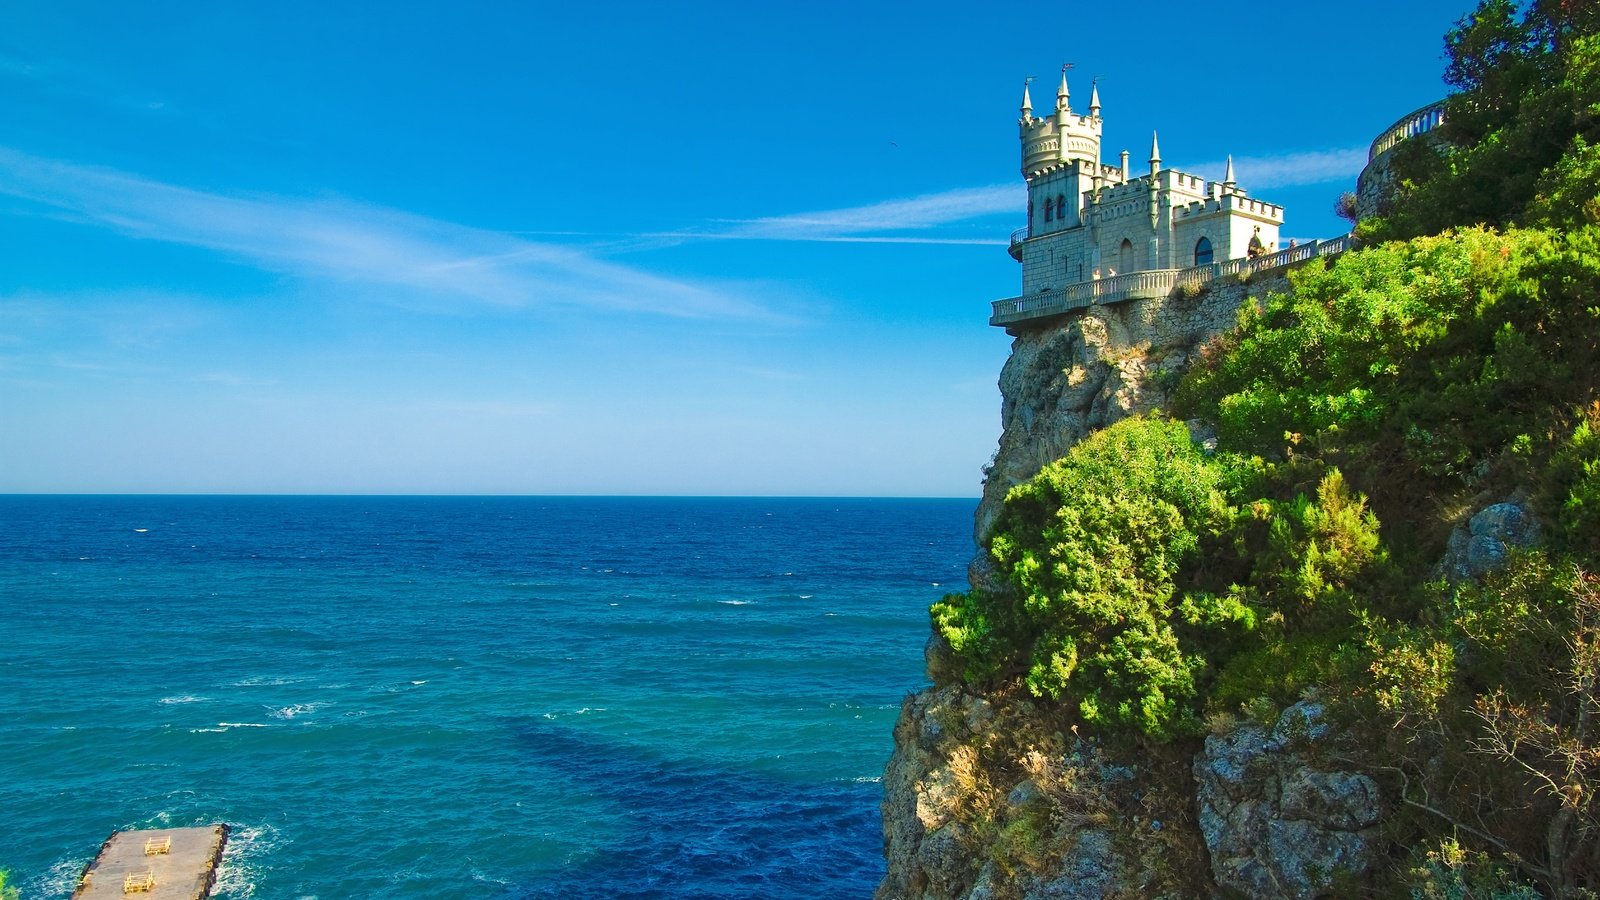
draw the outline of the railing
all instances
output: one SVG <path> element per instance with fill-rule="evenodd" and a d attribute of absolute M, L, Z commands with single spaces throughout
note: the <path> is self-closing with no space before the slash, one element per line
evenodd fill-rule
<path fill-rule="evenodd" d="M 1180 269 L 1147 270 L 1076 283 L 1061 288 L 992 302 L 990 325 L 1001 326 L 1058 315 L 1077 309 L 1131 300 L 1165 298 L 1180 288 L 1200 287 L 1224 276 L 1248 275 L 1289 266 L 1315 258 L 1332 256 L 1350 249 L 1352 242 L 1350 234 L 1333 239 L 1314 241 L 1253 258 L 1227 260 L 1222 262 Z"/>
<path fill-rule="evenodd" d="M 1413 112 L 1403 117 L 1373 141 L 1369 150 L 1369 163 L 1381 154 L 1386 152 L 1405 139 L 1428 132 L 1444 123 L 1446 112 L 1446 101 L 1441 100 Z"/>
<path fill-rule="evenodd" d="M 1008 251 L 1011 256 L 1020 262 L 1021 260 L 1021 244 L 1031 236 L 1031 226 L 1025 226 L 1012 232 L 1010 236 Z"/>

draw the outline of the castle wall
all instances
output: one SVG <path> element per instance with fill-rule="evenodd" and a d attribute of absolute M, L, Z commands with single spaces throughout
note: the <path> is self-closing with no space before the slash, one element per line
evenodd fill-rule
<path fill-rule="evenodd" d="M 1088 262 L 1086 233 L 1088 229 L 1076 228 L 1028 241 L 1022 245 L 1023 295 L 1057 288 L 1092 277 L 1092 265 Z"/>

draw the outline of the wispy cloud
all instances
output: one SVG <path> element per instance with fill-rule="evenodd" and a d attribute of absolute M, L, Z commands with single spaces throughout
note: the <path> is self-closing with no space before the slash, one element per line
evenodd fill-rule
<path fill-rule="evenodd" d="M 936 233 L 936 229 L 998 215 L 1019 215 L 1026 206 L 1025 188 L 1021 183 L 957 189 L 843 208 L 721 223 L 724 227 L 644 236 L 656 238 L 991 245 L 1006 243 L 1003 239 Z M 1353 180 L 1367 160 L 1365 146 L 1318 151 L 1305 151 L 1273 156 L 1235 157 L 1236 176 L 1240 184 L 1253 191 Z M 1184 171 L 1220 178 L 1226 163 L 1219 161 L 1192 166 L 1180 166 Z"/>
<path fill-rule="evenodd" d="M 934 235 L 903 234 L 997 214 L 1013 213 L 1026 203 L 1023 185 L 1018 184 L 958 189 L 852 207 L 738 221 L 718 236 L 775 240 L 841 240 L 901 242 L 971 243 L 975 241 Z"/>
<path fill-rule="evenodd" d="M 42 159 L 0 147 L 0 192 L 27 200 L 69 217 L 136 237 L 212 249 L 263 269 L 301 277 L 375 286 L 440 300 L 522 308 L 574 307 L 592 311 L 640 312 L 691 318 L 776 318 L 773 314 L 735 293 L 714 286 L 667 278 L 594 257 L 576 248 L 542 243 L 374 206 L 342 201 L 212 193 L 151 180 L 113 170 Z"/>
<path fill-rule="evenodd" d="M 1366 163 L 1367 147 L 1363 146 L 1319 151 L 1306 151 L 1273 156 L 1240 156 L 1234 158 L 1237 182 L 1243 187 L 1252 191 L 1282 187 L 1308 186 L 1339 181 L 1353 181 Z M 1193 166 L 1181 166 L 1186 171 L 1210 177 L 1221 178 L 1226 161 L 1215 161 Z"/>

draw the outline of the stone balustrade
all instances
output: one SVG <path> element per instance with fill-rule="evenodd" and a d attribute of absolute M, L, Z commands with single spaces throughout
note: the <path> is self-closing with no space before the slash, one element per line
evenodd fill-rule
<path fill-rule="evenodd" d="M 1405 139 L 1428 132 L 1444 123 L 1446 112 L 1446 101 L 1441 100 L 1417 110 L 1403 117 L 1373 141 L 1369 150 L 1369 163 Z"/>
<path fill-rule="evenodd" d="M 1234 259 L 1190 268 L 1146 270 L 1071 284 L 1061 288 L 992 302 L 990 325 L 1001 327 L 1054 316 L 1085 307 L 1133 300 L 1166 298 L 1180 288 L 1195 289 L 1226 276 L 1248 275 L 1283 268 L 1316 258 L 1331 256 L 1352 248 L 1352 237 L 1347 235 L 1333 239 L 1314 241 L 1250 259 Z"/>

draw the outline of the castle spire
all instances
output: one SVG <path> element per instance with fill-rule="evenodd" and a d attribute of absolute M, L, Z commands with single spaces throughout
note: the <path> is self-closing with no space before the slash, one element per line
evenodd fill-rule
<path fill-rule="evenodd" d="M 1152 143 L 1150 163 L 1152 177 L 1159 172 L 1161 160 L 1157 134 L 1154 130 L 1152 133 Z"/>
<path fill-rule="evenodd" d="M 1056 97 L 1057 102 L 1056 111 L 1070 111 L 1069 92 L 1067 81 L 1067 69 L 1071 67 L 1071 64 L 1065 64 L 1062 68 L 1061 80 Z"/>
<path fill-rule="evenodd" d="M 1224 188 L 1231 191 L 1236 185 L 1233 161 L 1230 153 L 1227 158 L 1227 160 L 1223 183 Z"/>
<path fill-rule="evenodd" d="M 1031 76 L 1025 80 L 1023 97 L 1021 107 L 1021 116 L 1025 119 L 1031 116 L 1032 110 L 1032 104 L 1029 92 L 1029 84 L 1032 80 Z"/>
<path fill-rule="evenodd" d="M 1098 92 L 1097 79 L 1092 82 L 1091 95 L 1089 109 L 1091 117 L 1099 118 L 1101 109 Z"/>

